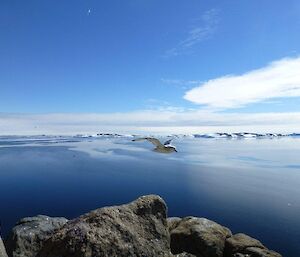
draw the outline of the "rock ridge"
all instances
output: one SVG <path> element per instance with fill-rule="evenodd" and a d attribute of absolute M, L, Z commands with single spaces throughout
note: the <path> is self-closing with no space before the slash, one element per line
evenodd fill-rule
<path fill-rule="evenodd" d="M 227 228 L 209 219 L 189 216 L 184 218 L 174 217 L 167 218 L 167 206 L 164 200 L 158 195 L 149 195 L 140 197 L 132 202 L 123 205 L 100 208 L 89 212 L 69 221 L 64 218 L 53 218 L 42 215 L 21 219 L 12 230 L 5 243 L 7 255 L 0 237 L 0 257 L 104 257 L 108 256 L 131 257 L 208 257 L 282 257 L 280 254 L 268 249 L 259 241 L 243 233 L 234 234 Z"/>

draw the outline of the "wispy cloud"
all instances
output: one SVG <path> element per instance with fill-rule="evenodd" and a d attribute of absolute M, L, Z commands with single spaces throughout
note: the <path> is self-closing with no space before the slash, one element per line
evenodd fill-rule
<path fill-rule="evenodd" d="M 146 134 L 147 133 L 190 133 L 223 132 L 238 132 L 242 131 L 259 132 L 274 132 L 283 133 L 300 131 L 300 112 L 288 113 L 255 113 L 251 114 L 247 113 L 215 113 L 206 111 L 188 110 L 174 110 L 148 110 L 124 113 L 86 114 L 0 114 L 0 135 L 18 135 L 57 134 L 61 135 L 72 134 L 80 134 L 105 132 Z"/>
<path fill-rule="evenodd" d="M 155 111 L 153 110 L 159 111 L 172 110 L 176 110 L 180 109 L 178 107 L 174 107 L 170 102 L 153 98 L 148 98 L 150 99 L 146 99 L 145 104 L 146 109 L 148 110 Z"/>
<path fill-rule="evenodd" d="M 165 55 L 167 57 L 180 55 L 186 53 L 192 49 L 192 47 L 209 38 L 214 34 L 216 29 L 219 22 L 219 10 L 217 9 L 211 9 L 207 11 L 200 17 L 201 18 L 195 20 L 195 24 L 188 32 L 186 38 L 181 41 L 174 47 L 168 50 Z"/>
<path fill-rule="evenodd" d="M 300 95 L 300 57 L 295 58 L 285 58 L 271 63 L 265 67 L 245 73 L 241 75 L 230 75 L 210 80 L 186 92 L 184 98 L 194 103 L 205 105 L 209 108 L 218 108 L 223 109 L 243 107 L 248 104 L 276 98 L 299 97 Z"/>
<path fill-rule="evenodd" d="M 161 78 L 161 82 L 166 83 L 164 84 L 170 85 L 184 89 L 186 89 L 185 90 L 200 84 L 202 82 L 198 80 L 189 80 L 173 79 L 167 79 L 163 78 L 162 80 Z"/>

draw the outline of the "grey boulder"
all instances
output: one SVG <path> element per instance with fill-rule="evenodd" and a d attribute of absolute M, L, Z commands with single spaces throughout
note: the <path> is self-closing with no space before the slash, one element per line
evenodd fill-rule
<path fill-rule="evenodd" d="M 181 222 L 182 218 L 176 217 L 169 217 L 168 219 L 167 217 L 167 222 L 168 228 L 170 232 L 177 227 L 180 222 Z"/>
<path fill-rule="evenodd" d="M 224 255 L 226 257 L 276 257 L 281 257 L 281 255 L 273 251 L 269 250 L 259 241 L 247 235 L 242 233 L 238 233 L 229 238 L 228 237 L 225 244 L 225 248 Z"/>
<path fill-rule="evenodd" d="M 196 256 L 185 252 L 184 253 L 176 254 L 178 255 L 173 255 L 173 257 L 196 257 Z"/>
<path fill-rule="evenodd" d="M 246 256 L 248 255 L 250 257 L 281 257 L 283 256 L 274 251 L 270 250 L 266 248 L 262 248 L 250 247 L 245 250 Z"/>
<path fill-rule="evenodd" d="M 7 257 L 7 255 L 3 242 L 1 238 L 1 235 L 0 238 L 0 257 Z"/>
<path fill-rule="evenodd" d="M 217 223 L 207 219 L 203 218 L 190 217 L 186 217 L 178 221 L 178 218 L 169 219 L 170 237 L 171 241 L 170 242 L 171 250 L 173 254 L 177 254 L 185 252 L 198 256 L 205 257 L 222 257 L 225 245 L 225 240 L 232 235 L 231 231 L 227 228 L 222 226 Z"/>
<path fill-rule="evenodd" d="M 54 233 L 54 231 L 63 226 L 68 220 L 64 218 L 52 218 L 47 216 L 41 215 L 33 217 L 29 217 L 21 219 L 12 230 L 6 242 L 7 253 L 11 257 L 34 257 L 42 247 L 44 242 Z"/>
<path fill-rule="evenodd" d="M 170 257 L 169 235 L 166 222 L 167 209 L 165 202 L 159 196 L 153 195 L 141 197 L 129 204 L 117 206 L 100 208 L 72 220 L 54 234 L 45 244 L 43 248 L 37 256 L 42 257 L 91 257 L 114 256 L 125 257 L 129 256 L 133 257 L 142 256 L 152 257 L 163 256 Z"/>

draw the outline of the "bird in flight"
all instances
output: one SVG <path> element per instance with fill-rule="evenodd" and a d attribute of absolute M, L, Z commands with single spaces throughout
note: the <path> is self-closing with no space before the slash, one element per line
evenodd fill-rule
<path fill-rule="evenodd" d="M 142 138 L 139 138 L 131 140 L 134 141 L 142 141 L 146 140 L 152 143 L 152 144 L 156 146 L 153 150 L 154 151 L 162 153 L 168 153 L 177 152 L 176 147 L 171 145 L 171 143 L 172 139 L 168 140 L 163 144 L 157 139 L 153 137 L 146 137 Z"/>

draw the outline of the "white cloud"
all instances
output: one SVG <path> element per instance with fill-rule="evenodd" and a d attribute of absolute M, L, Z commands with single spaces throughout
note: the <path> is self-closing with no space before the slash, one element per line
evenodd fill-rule
<path fill-rule="evenodd" d="M 88 114 L 0 114 L 0 135 L 30 135 L 45 134 L 68 135 L 106 132 L 147 134 L 150 133 L 195 133 L 220 132 L 239 132 L 243 131 L 256 132 L 273 132 L 277 133 L 300 132 L 300 112 L 290 113 L 262 113 L 258 114 L 232 113 L 228 114 L 214 113 L 205 111 L 187 110 L 176 111 L 172 110 L 150 111 L 143 111 L 124 113 Z"/>
<path fill-rule="evenodd" d="M 184 98 L 194 103 L 205 105 L 210 108 L 219 108 L 224 109 L 241 107 L 251 103 L 259 102 L 275 98 L 300 96 L 300 57 L 295 58 L 286 58 L 271 63 L 263 68 L 251 71 L 241 75 L 230 75 L 210 80 L 186 92 Z"/>
<path fill-rule="evenodd" d="M 219 20 L 219 10 L 215 9 L 211 9 L 207 11 L 198 19 L 196 21 L 197 24 L 192 27 L 188 32 L 188 34 L 186 38 L 180 42 L 174 47 L 170 49 L 166 52 L 166 56 L 175 56 L 186 53 L 189 50 L 194 46 L 199 43 L 211 37 L 215 31 L 217 27 Z"/>
<path fill-rule="evenodd" d="M 153 99 L 147 100 L 156 108 L 151 110 L 142 110 L 133 112 L 115 113 L 96 113 L 78 114 L 74 113 L 32 114 L 14 114 L 0 113 L 0 135 L 26 135 L 49 134 L 63 135 L 70 134 L 93 134 L 102 132 L 128 133 L 140 134 L 191 133 L 230 132 L 239 132 L 244 131 L 261 133 L 265 132 L 284 133 L 300 132 L 300 112 L 278 113 L 218 113 L 211 110 L 241 107 L 250 103 L 285 97 L 300 96 L 300 57 L 296 58 L 287 58 L 272 63 L 264 68 L 256 70 L 237 76 L 232 75 L 211 80 L 187 92 L 184 98 L 195 103 L 206 105 L 209 108 L 202 108 L 201 110 L 173 107 L 167 102 L 163 102 Z M 192 85 L 195 81 L 166 80 L 165 83 L 188 83 Z"/>

